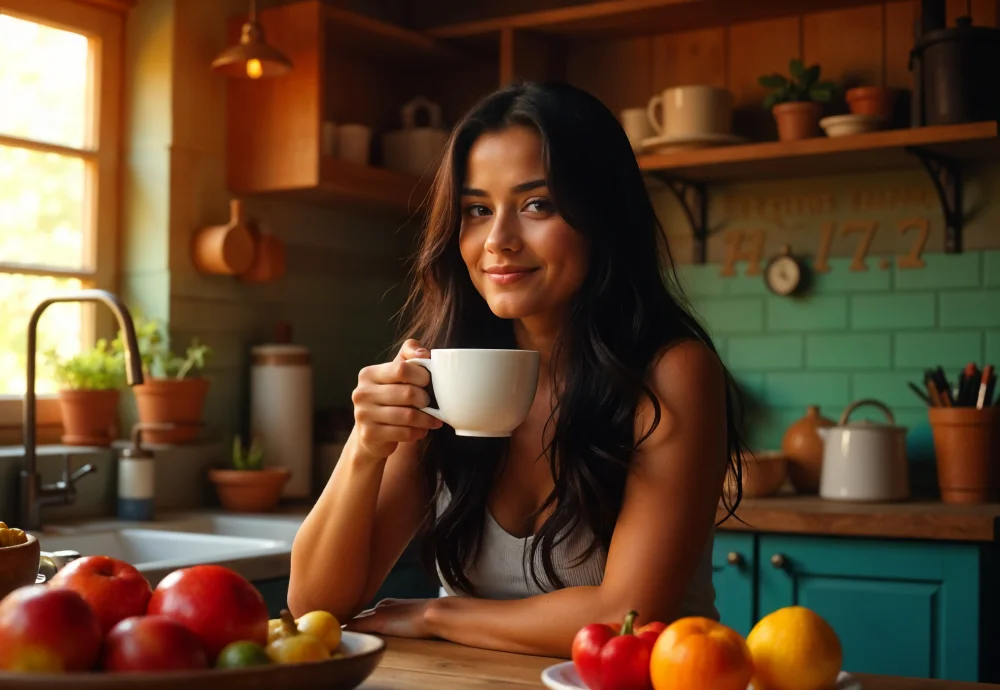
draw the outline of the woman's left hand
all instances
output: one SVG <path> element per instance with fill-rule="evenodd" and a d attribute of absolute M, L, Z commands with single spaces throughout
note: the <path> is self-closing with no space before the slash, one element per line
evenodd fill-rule
<path fill-rule="evenodd" d="M 424 599 L 383 599 L 374 608 L 363 612 L 345 626 L 348 631 L 379 634 L 395 637 L 414 638 L 428 638 L 432 637 L 427 628 L 425 616 L 429 603 L 434 600 Z"/>

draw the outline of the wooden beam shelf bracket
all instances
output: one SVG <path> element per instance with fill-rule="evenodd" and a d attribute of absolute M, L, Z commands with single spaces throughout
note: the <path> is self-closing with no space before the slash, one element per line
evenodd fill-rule
<path fill-rule="evenodd" d="M 959 162 L 951 158 L 930 152 L 918 147 L 907 147 L 907 151 L 917 157 L 929 175 L 939 199 L 945 223 L 944 251 L 949 254 L 962 253 L 962 234 L 964 221 L 961 166 Z"/>
<path fill-rule="evenodd" d="M 666 185 L 679 202 L 691 228 L 694 240 L 694 263 L 703 264 L 707 262 L 708 219 L 708 206 L 707 183 L 680 179 L 659 171 L 647 171 L 649 175 Z"/>

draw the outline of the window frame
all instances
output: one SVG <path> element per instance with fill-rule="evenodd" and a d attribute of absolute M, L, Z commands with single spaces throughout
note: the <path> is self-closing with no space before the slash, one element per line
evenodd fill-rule
<path fill-rule="evenodd" d="M 85 286 L 117 291 L 121 209 L 122 167 L 122 144 L 124 139 L 123 96 L 126 12 L 136 4 L 131 0 L 0 0 L 0 12 L 86 35 L 96 44 L 92 52 L 94 81 L 91 106 L 95 124 L 82 156 L 89 164 L 88 183 L 95 185 L 85 206 L 90 231 L 90 270 L 63 270 L 12 264 L 13 272 L 80 278 Z M 23 409 L 23 395 L 0 395 L 0 445 L 20 444 Z M 61 415 L 55 395 L 37 395 L 38 442 L 57 442 L 61 427 Z M 104 310 L 91 309 L 91 315 L 85 315 L 83 338 L 92 343 L 98 335 L 109 337 L 116 331 L 113 317 Z M 0 135 L 0 144 L 80 156 L 80 151 L 73 148 Z"/>

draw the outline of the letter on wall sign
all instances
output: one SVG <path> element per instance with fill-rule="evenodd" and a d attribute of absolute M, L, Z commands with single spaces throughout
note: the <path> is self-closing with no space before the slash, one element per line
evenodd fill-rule
<path fill-rule="evenodd" d="M 725 260 L 720 275 L 730 277 L 736 275 L 735 266 L 736 261 L 745 260 L 749 262 L 745 275 L 752 276 L 761 274 L 761 260 L 763 252 L 764 238 L 764 230 L 751 231 L 735 230 L 727 233 L 725 240 L 727 247 Z M 744 238 L 752 242 L 747 250 L 743 248 Z"/>

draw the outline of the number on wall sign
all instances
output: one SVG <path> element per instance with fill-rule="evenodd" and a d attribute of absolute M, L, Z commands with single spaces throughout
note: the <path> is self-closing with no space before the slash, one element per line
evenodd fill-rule
<path fill-rule="evenodd" d="M 831 270 L 828 260 L 832 244 L 835 227 L 834 223 L 830 222 L 822 224 L 820 245 L 814 263 L 813 270 L 817 273 L 825 273 Z"/>
<path fill-rule="evenodd" d="M 929 236 L 929 221 L 925 218 L 912 218 L 901 220 L 898 225 L 899 232 L 904 236 L 909 230 L 917 229 L 918 233 L 908 254 L 897 259 L 897 267 L 901 269 L 916 269 L 925 267 L 926 263 L 921 257 Z"/>
<path fill-rule="evenodd" d="M 865 261 L 865 257 L 870 249 L 877 227 L 877 221 L 847 221 L 842 228 L 841 234 L 846 235 L 854 233 L 862 233 L 862 237 L 858 245 L 849 268 L 849 270 L 854 272 L 867 271 L 868 267 Z"/>
<path fill-rule="evenodd" d="M 749 261 L 745 275 L 750 276 L 760 275 L 764 241 L 764 230 L 757 230 L 746 233 L 742 230 L 736 230 L 727 234 L 725 241 L 727 248 L 725 260 L 720 275 L 730 277 L 736 275 L 735 266 L 736 261 L 743 260 Z M 752 243 L 748 249 L 743 248 L 744 239 L 749 239 Z"/>

